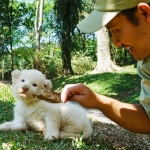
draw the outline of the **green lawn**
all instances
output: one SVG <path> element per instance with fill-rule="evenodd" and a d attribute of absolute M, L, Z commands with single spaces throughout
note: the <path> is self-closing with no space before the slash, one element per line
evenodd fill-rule
<path fill-rule="evenodd" d="M 92 123 L 94 131 L 92 137 L 84 141 L 83 142 L 82 137 L 79 139 L 74 139 L 70 140 L 68 139 L 60 140 L 53 142 L 48 141 L 43 139 L 42 133 L 38 133 L 30 131 L 0 131 L 0 150 L 60 150 L 102 150 L 125 149 L 136 150 L 140 149 L 142 150 L 146 150 L 150 147 L 149 143 L 150 143 L 150 135 L 141 135 L 132 133 L 114 125 L 97 122 Z M 56 90 L 61 91 L 65 84 L 76 83 L 82 82 L 95 91 L 102 94 L 109 96 L 114 97 L 122 101 L 133 103 L 138 103 L 138 99 L 140 90 L 140 79 L 136 72 L 136 69 L 130 66 L 125 68 L 118 72 L 111 73 L 93 74 L 89 74 L 59 77 L 52 80 L 53 85 L 53 89 Z M 13 118 L 13 108 L 15 100 L 11 94 L 11 87 L 7 85 L 0 84 L 0 123 L 14 119 Z"/>
<path fill-rule="evenodd" d="M 66 76 L 56 78 L 52 80 L 53 85 L 53 89 L 56 90 L 61 91 L 63 87 L 67 84 L 79 83 L 81 82 L 85 84 L 93 90 L 98 93 L 115 98 L 119 99 L 121 101 L 132 103 L 138 103 L 138 99 L 140 91 L 140 82 L 141 78 L 137 75 L 136 68 L 135 68 L 132 66 L 128 66 L 117 72 L 109 73 L 111 72 L 99 74 L 86 74 L 82 75 Z"/>

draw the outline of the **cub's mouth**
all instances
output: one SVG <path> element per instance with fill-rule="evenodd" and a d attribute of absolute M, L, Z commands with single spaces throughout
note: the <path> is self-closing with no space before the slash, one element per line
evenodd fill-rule
<path fill-rule="evenodd" d="M 20 94 L 19 93 L 20 97 L 26 98 L 28 96 L 25 94 Z"/>
<path fill-rule="evenodd" d="M 32 94 L 33 97 L 37 99 L 39 99 L 39 95 Z"/>
<path fill-rule="evenodd" d="M 23 88 L 18 88 L 17 91 L 18 93 L 21 97 L 26 98 L 27 96 L 26 92 L 28 91 L 28 88 L 21 87 Z"/>
<path fill-rule="evenodd" d="M 28 98 L 26 97 L 30 98 L 39 99 L 38 96 L 40 95 L 36 94 L 35 94 L 29 91 L 29 88 L 21 87 L 17 89 L 17 91 L 20 97 L 24 98 Z"/>

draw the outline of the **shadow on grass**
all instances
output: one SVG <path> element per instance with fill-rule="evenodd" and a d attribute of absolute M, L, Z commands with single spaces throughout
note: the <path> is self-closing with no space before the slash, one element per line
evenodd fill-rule
<path fill-rule="evenodd" d="M 123 101 L 129 102 L 133 103 L 131 102 L 137 103 L 137 98 L 138 100 L 140 89 L 140 81 L 141 79 L 137 74 L 133 73 L 118 73 L 115 72 L 111 73 L 93 74 L 80 75 L 70 76 L 65 76 L 57 78 L 56 78 L 52 81 L 53 83 L 53 87 L 56 91 L 57 90 L 61 91 L 62 89 L 66 84 L 83 83 L 90 87 L 90 88 L 98 93 L 105 94 L 103 95 L 109 96 L 120 99 Z M 130 98 L 131 99 L 127 100 L 129 96 Z M 135 98 L 136 100 L 134 100 Z"/>

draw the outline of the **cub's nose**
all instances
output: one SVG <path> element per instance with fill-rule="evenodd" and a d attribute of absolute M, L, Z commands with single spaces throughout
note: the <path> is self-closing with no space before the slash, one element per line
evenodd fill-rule
<path fill-rule="evenodd" d="M 24 92 L 29 90 L 30 89 L 26 87 L 22 87 L 22 89 Z"/>
<path fill-rule="evenodd" d="M 21 93 L 19 94 L 24 93 L 30 89 L 27 87 L 21 87 L 17 89 L 18 93 Z"/>

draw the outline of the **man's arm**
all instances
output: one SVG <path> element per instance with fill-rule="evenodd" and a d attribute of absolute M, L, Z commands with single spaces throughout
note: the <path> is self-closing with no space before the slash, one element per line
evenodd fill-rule
<path fill-rule="evenodd" d="M 114 99 L 100 95 L 97 95 L 98 101 L 98 106 L 97 108 L 103 112 L 106 116 L 124 128 L 133 132 L 140 133 L 150 133 L 150 120 L 147 115 L 141 104 L 134 104 L 124 103 Z"/>
<path fill-rule="evenodd" d="M 62 101 L 65 102 L 69 100 L 79 102 L 83 107 L 90 108 L 96 108 L 103 112 L 106 116 L 116 123 L 124 128 L 133 132 L 140 133 L 150 133 L 150 120 L 147 115 L 141 104 L 134 104 L 124 103 L 112 98 L 107 97 L 102 95 L 100 95 L 94 92 L 83 84 L 81 83 L 77 84 L 71 85 L 66 85 L 62 91 L 61 96 Z"/>

